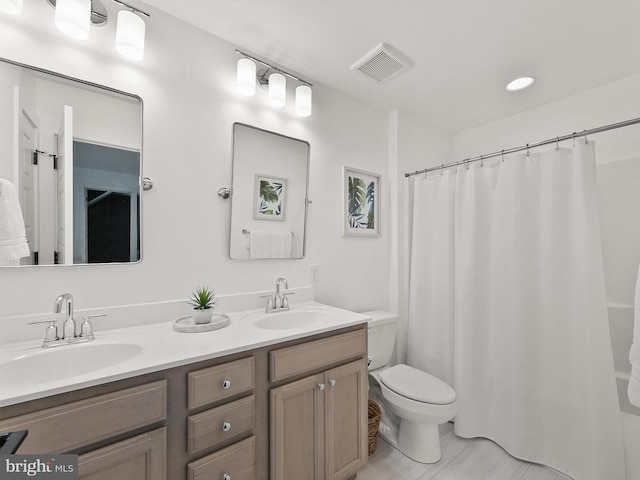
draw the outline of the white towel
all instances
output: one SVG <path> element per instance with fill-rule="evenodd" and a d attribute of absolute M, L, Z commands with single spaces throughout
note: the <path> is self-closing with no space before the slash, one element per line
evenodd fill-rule
<path fill-rule="evenodd" d="M 635 292 L 634 319 L 634 325 L 633 342 L 630 350 L 629 359 L 631 363 L 631 374 L 628 389 L 628 396 L 631 403 L 640 408 L 640 267 L 639 269 Z"/>
<path fill-rule="evenodd" d="M 254 259 L 267 258 L 271 258 L 271 232 L 255 230 L 251 230 L 249 233 L 249 248 L 250 258 Z"/>
<path fill-rule="evenodd" d="M 293 234 L 289 231 L 275 231 L 271 233 L 271 258 L 290 258 L 292 249 L 292 238 Z"/>
<path fill-rule="evenodd" d="M 20 207 L 17 194 L 13 184 L 6 180 L 0 178 L 0 263 L 5 264 L 30 255 L 29 247 L 27 242 L 24 221 Z"/>

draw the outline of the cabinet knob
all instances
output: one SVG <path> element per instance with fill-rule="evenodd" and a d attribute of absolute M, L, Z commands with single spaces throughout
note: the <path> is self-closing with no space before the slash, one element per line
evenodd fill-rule
<path fill-rule="evenodd" d="M 222 381 L 222 388 L 225 389 L 225 390 L 230 388 L 231 386 L 231 381 L 227 380 L 223 380 L 225 381 Z"/>
<path fill-rule="evenodd" d="M 317 385 L 317 388 L 321 391 L 323 391 L 325 388 L 325 384 L 323 383 L 321 383 Z"/>
<path fill-rule="evenodd" d="M 222 429 L 225 433 L 226 432 L 230 431 L 231 427 L 231 424 L 232 423 L 224 421 L 222 425 Z"/>
<path fill-rule="evenodd" d="M 223 473 L 222 480 L 231 480 L 231 476 L 230 475 L 225 473 L 224 475 Z"/>
<path fill-rule="evenodd" d="M 337 382 L 335 379 L 330 379 L 329 381 L 329 385 L 332 387 L 336 386 Z"/>

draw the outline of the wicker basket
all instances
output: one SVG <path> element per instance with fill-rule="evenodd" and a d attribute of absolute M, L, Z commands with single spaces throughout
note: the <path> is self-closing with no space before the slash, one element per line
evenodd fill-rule
<path fill-rule="evenodd" d="M 381 415 L 380 406 L 373 400 L 369 399 L 368 402 L 368 456 L 372 455 L 375 451 L 377 446 L 377 437 Z"/>

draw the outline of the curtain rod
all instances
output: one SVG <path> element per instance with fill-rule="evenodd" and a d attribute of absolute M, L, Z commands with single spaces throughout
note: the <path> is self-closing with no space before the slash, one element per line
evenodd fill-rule
<path fill-rule="evenodd" d="M 518 152 L 542 146 L 580 137 L 586 137 L 590 135 L 638 124 L 640 123 L 640 117 L 591 129 L 545 140 L 534 143 L 507 149 L 454 162 L 411 172 L 405 173 L 405 177 L 408 177 L 420 174 L 452 167 L 460 165 L 467 165 L 472 162 L 489 159 L 495 157 Z"/>

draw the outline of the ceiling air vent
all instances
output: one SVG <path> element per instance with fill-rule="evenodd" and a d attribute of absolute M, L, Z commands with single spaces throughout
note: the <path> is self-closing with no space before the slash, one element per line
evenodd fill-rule
<path fill-rule="evenodd" d="M 411 65 L 411 61 L 404 55 L 386 43 L 382 43 L 375 48 L 351 66 L 351 69 L 359 72 L 368 78 L 378 83 L 383 83 L 402 72 Z"/>

